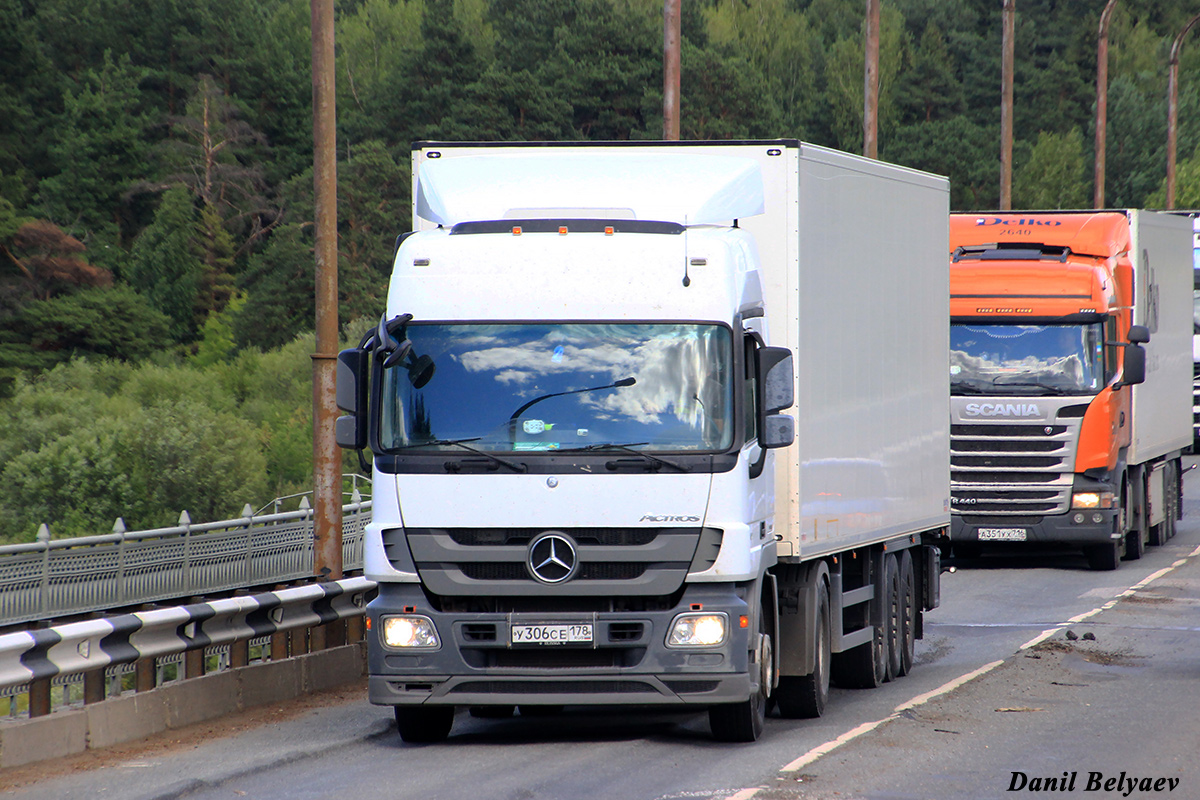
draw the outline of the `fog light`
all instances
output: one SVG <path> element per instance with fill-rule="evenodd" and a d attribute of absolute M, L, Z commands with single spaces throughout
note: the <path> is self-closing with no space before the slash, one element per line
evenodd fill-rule
<path fill-rule="evenodd" d="M 1104 518 L 1101 513 L 1093 513 L 1092 518 L 1092 522 L 1097 524 L 1102 522 Z"/>
<path fill-rule="evenodd" d="M 724 642 L 726 636 L 727 618 L 723 612 L 716 614 L 684 614 L 675 618 L 667 641 L 667 646 L 690 647 L 719 645 Z"/>
<path fill-rule="evenodd" d="M 1103 508 L 1114 508 L 1114 494 L 1111 492 L 1079 492 L 1073 494 L 1072 504 L 1072 508 L 1092 509 Z"/>
<path fill-rule="evenodd" d="M 403 616 L 389 616 L 382 619 L 384 645 L 392 648 L 419 649 L 436 649 L 441 646 L 434 624 L 428 617 L 417 615 L 405 615 Z"/>
<path fill-rule="evenodd" d="M 1072 518 L 1075 523 L 1079 524 L 1083 522 L 1085 518 L 1084 514 L 1080 513 L 1075 513 Z"/>

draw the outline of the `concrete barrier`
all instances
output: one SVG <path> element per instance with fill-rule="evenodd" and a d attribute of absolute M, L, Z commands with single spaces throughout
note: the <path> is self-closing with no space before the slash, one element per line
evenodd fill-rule
<path fill-rule="evenodd" d="M 284 660 L 258 663 L 190 679 L 176 681 L 148 691 L 114 697 L 94 704 L 30 719 L 0 722 L 0 768 L 14 767 L 138 740 L 155 734 L 222 717 L 245 709 L 281 702 L 358 681 L 366 672 L 365 645 L 360 643 L 329 649 Z"/>

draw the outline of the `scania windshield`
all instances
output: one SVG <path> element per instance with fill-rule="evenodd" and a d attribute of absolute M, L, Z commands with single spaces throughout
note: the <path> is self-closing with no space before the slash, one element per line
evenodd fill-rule
<path fill-rule="evenodd" d="M 1103 327 L 1099 324 L 1075 325 L 1014 325 L 952 324 L 950 334 L 950 377 L 952 394 L 1043 395 L 1091 395 L 1103 388 L 1105 375 Z"/>
<path fill-rule="evenodd" d="M 462 443 L 484 452 L 599 450 L 607 447 L 662 451 L 714 452 L 730 448 L 733 435 L 732 339 L 729 328 L 713 324 L 583 323 L 413 324 L 406 329 L 413 348 L 406 362 L 384 370 L 381 401 L 380 444 L 384 452 L 441 450 L 463 452 Z M 412 366 L 420 359 L 425 366 L 421 379 L 414 380 Z M 427 358 L 434 364 L 430 376 Z"/>

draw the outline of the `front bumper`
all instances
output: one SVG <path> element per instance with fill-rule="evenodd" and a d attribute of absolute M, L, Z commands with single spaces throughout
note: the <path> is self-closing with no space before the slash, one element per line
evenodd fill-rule
<path fill-rule="evenodd" d="M 381 584 L 378 596 L 367 608 L 372 631 L 368 638 L 368 700 L 377 705 L 708 705 L 743 701 L 751 695 L 749 669 L 750 631 L 739 626 L 739 619 L 751 613 L 746 603 L 733 586 L 688 587 L 674 609 L 647 611 L 555 612 L 553 599 L 545 603 L 546 612 L 500 613 L 445 613 L 431 610 L 423 591 L 414 584 Z M 723 645 L 701 648 L 670 648 L 664 643 L 675 615 L 692 610 L 699 603 L 705 612 L 725 611 L 730 621 Z M 433 620 L 442 643 L 438 650 L 411 653 L 385 647 L 379 639 L 380 617 L 412 610 Z M 509 626 L 515 622 L 546 623 L 591 622 L 594 642 L 583 645 L 511 645 Z"/>
<path fill-rule="evenodd" d="M 1082 545 L 1106 543 L 1120 538 L 1117 528 L 1118 509 L 1093 510 L 1089 509 L 1039 517 L 1018 517 L 967 515 L 951 515 L 951 541 L 959 543 L 974 543 L 985 544 L 1003 542 L 1061 543 Z M 995 532 L 1019 530 L 1025 531 L 1025 539 L 999 538 L 1013 534 Z M 1076 515 L 1082 515 L 1082 521 L 1076 521 Z M 1100 518 L 1094 522 L 1094 515 Z"/>

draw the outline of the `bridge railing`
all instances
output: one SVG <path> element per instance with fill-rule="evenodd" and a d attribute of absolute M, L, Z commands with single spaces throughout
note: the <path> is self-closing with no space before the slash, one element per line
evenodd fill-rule
<path fill-rule="evenodd" d="M 313 511 L 302 497 L 299 510 L 255 516 L 247 506 L 241 518 L 192 525 L 185 510 L 177 526 L 126 533 L 119 519 L 111 534 L 52 540 L 44 527 L 37 542 L 0 547 L 0 626 L 113 609 L 178 598 L 194 597 L 242 588 L 268 586 L 313 577 Z M 362 569 L 363 533 L 371 517 L 371 500 L 363 501 L 356 488 L 349 503 L 343 506 L 343 565 L 346 570 Z"/>

